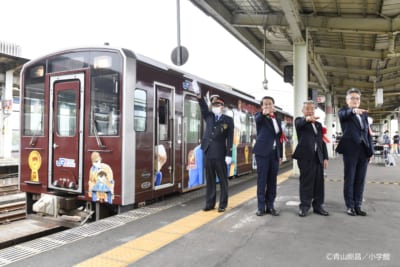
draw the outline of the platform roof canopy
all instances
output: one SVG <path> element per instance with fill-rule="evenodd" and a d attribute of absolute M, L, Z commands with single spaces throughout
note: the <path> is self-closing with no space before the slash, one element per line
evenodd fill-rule
<path fill-rule="evenodd" d="M 0 54 L 0 95 L 2 94 L 2 90 L 4 90 L 5 82 L 5 73 L 10 70 L 14 70 L 13 89 L 13 96 L 19 96 L 19 74 L 24 63 L 25 63 L 29 60 L 27 59 L 7 54 L 1 53 Z"/>
<path fill-rule="evenodd" d="M 360 89 L 363 95 L 362 106 L 368 109 L 376 123 L 400 108 L 400 2 L 396 0 L 280 0 L 191 0 L 192 3 L 216 20 L 260 58 L 280 74 L 283 75 L 285 66 L 293 65 L 293 44 L 305 44 L 308 35 L 309 88 L 318 89 L 319 93 L 329 92 L 336 96 L 337 101 L 336 105 L 340 107 L 345 105 L 345 92 L 350 88 L 355 87 Z M 380 107 L 375 105 L 376 88 L 383 88 L 384 102 Z"/>

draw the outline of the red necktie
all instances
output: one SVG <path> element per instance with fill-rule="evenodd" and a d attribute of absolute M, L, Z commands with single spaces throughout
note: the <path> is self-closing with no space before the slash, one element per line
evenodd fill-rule
<path fill-rule="evenodd" d="M 275 116 L 273 113 L 272 113 L 268 115 L 271 119 L 276 117 Z"/>

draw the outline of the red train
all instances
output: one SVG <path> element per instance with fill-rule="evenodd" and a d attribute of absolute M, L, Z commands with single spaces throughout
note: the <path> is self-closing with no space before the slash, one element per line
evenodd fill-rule
<path fill-rule="evenodd" d="M 235 132 L 233 163 L 229 168 L 230 176 L 236 176 L 253 171 L 252 148 L 255 138 L 255 128 L 253 116 L 260 104 L 252 97 L 231 88 L 227 89 L 128 50 L 105 46 L 71 49 L 51 54 L 25 64 L 21 73 L 21 130 L 20 189 L 27 194 L 27 213 L 45 215 L 62 220 L 81 223 L 89 219 L 98 219 L 133 208 L 155 198 L 175 192 L 184 192 L 204 186 L 202 155 L 199 144 L 203 130 L 203 124 L 197 100 L 191 88 L 192 79 L 198 80 L 205 98 L 217 94 L 224 98 L 227 106 L 225 112 L 234 118 Z M 289 140 L 285 147 L 288 160 L 291 154 L 292 116 L 280 110 L 278 114 L 284 122 L 285 133 Z"/>

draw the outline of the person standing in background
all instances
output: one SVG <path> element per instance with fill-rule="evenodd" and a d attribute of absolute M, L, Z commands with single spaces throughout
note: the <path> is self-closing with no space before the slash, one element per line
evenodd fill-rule
<path fill-rule="evenodd" d="M 399 154 L 400 154 L 400 147 L 399 145 L 400 141 L 400 137 L 398 133 L 398 131 L 396 131 L 394 136 L 393 137 L 393 149 L 394 153 Z"/>
<path fill-rule="evenodd" d="M 344 172 L 344 197 L 347 214 L 351 216 L 367 216 L 367 213 L 361 209 L 366 175 L 368 165 L 370 158 L 373 154 L 373 146 L 371 132 L 369 127 L 367 110 L 359 108 L 361 100 L 361 92 L 355 88 L 350 88 L 346 94 L 346 99 L 347 107 L 340 109 L 338 114 L 343 134 L 336 149 L 338 153 L 343 154 Z"/>
<path fill-rule="evenodd" d="M 282 152 L 283 148 L 281 139 L 282 133 L 281 120 L 275 117 L 274 98 L 266 96 L 261 99 L 261 107 L 262 111 L 255 114 L 255 118 L 257 134 L 256 141 L 253 150 L 256 160 L 258 177 L 257 178 L 257 203 L 258 208 L 256 214 L 258 216 L 262 216 L 266 214 L 270 214 L 273 216 L 279 216 L 279 211 L 274 206 L 277 187 L 277 175 L 279 167 L 282 161 Z"/>
<path fill-rule="evenodd" d="M 326 144 L 323 140 L 323 134 L 321 122 L 315 121 L 320 118 L 314 114 L 315 110 L 315 103 L 311 100 L 304 102 L 302 111 L 304 116 L 295 118 L 295 124 L 298 141 L 293 157 L 297 162 L 300 172 L 299 197 L 300 195 L 299 216 L 302 217 L 306 217 L 312 204 L 314 213 L 325 216 L 330 214 L 323 208 L 324 198 L 324 171 L 328 166 L 328 156 Z"/>

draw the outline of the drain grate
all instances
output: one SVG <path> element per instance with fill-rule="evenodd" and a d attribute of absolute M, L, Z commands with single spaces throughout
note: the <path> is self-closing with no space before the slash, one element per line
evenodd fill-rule
<path fill-rule="evenodd" d="M 67 231 L 71 231 L 74 234 L 78 235 L 87 236 L 85 237 L 96 235 L 100 233 L 108 230 L 123 225 L 119 222 L 113 222 L 106 220 L 108 219 L 105 219 L 98 221 L 78 227 L 69 230 Z"/>
<path fill-rule="evenodd" d="M 84 236 L 75 234 L 71 232 L 68 230 L 62 232 L 42 238 L 43 239 L 48 239 L 58 243 L 63 244 L 71 243 L 73 242 L 84 238 Z"/>
<path fill-rule="evenodd" d="M 37 254 L 41 252 L 47 251 L 49 250 L 60 246 L 63 245 L 58 242 L 51 241 L 50 239 L 39 238 L 39 239 L 34 240 L 15 246 L 21 248 L 27 251 L 33 252 L 33 253 Z"/>
<path fill-rule="evenodd" d="M 15 246 L 13 247 L 7 248 L 0 251 L 0 258 L 2 262 L 4 261 L 9 263 L 17 261 L 34 255 L 38 254 L 37 252 L 31 251 L 28 249 L 24 249 L 23 247 L 19 246 Z"/>
<path fill-rule="evenodd" d="M 108 219 L 110 221 L 118 223 L 121 225 L 128 223 L 137 219 L 138 219 L 137 217 L 133 217 L 127 216 L 115 215 L 117 216 L 114 216 Z"/>

